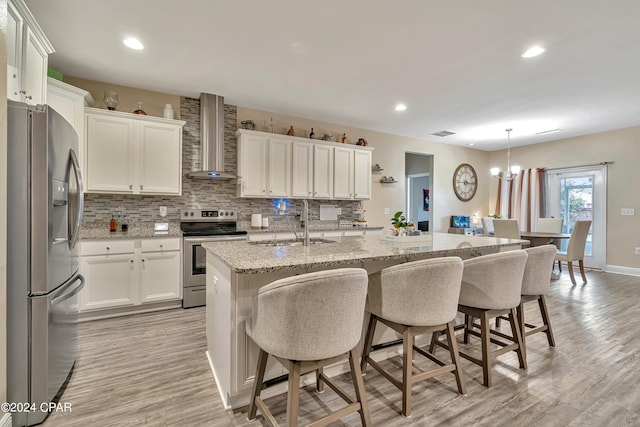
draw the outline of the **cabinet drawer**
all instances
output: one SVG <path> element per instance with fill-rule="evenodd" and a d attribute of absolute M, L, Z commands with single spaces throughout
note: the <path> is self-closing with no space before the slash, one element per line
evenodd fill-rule
<path fill-rule="evenodd" d="M 85 241 L 81 242 L 81 256 L 100 255 L 117 254 L 134 253 L 134 240 L 102 240 L 100 241 Z"/>
<path fill-rule="evenodd" d="M 141 252 L 150 252 L 171 251 L 180 250 L 180 239 L 169 239 L 154 238 L 150 239 L 143 239 L 141 242 Z"/>

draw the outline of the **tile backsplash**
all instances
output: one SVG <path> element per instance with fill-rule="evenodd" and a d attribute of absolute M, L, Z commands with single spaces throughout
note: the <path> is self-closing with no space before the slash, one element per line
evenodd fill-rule
<path fill-rule="evenodd" d="M 154 196 L 86 194 L 83 223 L 102 223 L 107 226 L 112 214 L 118 215 L 126 212 L 129 224 L 148 222 L 171 222 L 179 220 L 179 210 L 191 208 L 222 208 L 237 212 L 239 221 L 250 221 L 251 213 L 260 213 L 264 215 L 276 215 L 276 199 L 250 199 L 237 197 L 236 180 L 213 180 L 189 179 L 184 175 L 197 169 L 196 165 L 199 161 L 200 145 L 200 99 L 180 97 L 180 118 L 186 121 L 183 131 L 182 166 L 183 179 L 181 196 Z M 237 117 L 237 107 L 233 105 L 225 105 L 225 138 L 224 161 L 226 172 L 235 174 L 237 170 L 237 144 L 235 133 L 238 128 Z M 359 208 L 360 203 L 356 201 L 331 201 L 309 200 L 310 219 L 319 220 L 320 204 L 332 204 L 342 208 L 341 219 L 353 219 L 353 211 Z M 299 213 L 302 209 L 302 200 L 288 199 L 288 213 Z M 167 206 L 167 216 L 163 219 L 159 214 L 160 206 Z"/>

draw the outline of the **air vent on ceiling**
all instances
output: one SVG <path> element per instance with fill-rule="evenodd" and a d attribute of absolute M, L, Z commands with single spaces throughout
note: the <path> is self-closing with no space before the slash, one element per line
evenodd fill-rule
<path fill-rule="evenodd" d="M 442 137 L 444 137 L 456 134 L 455 132 L 444 130 L 437 132 L 432 134 L 432 135 Z"/>

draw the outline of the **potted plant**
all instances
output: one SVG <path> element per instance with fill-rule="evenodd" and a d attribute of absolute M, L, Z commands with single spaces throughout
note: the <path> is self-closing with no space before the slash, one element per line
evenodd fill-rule
<path fill-rule="evenodd" d="M 402 211 L 397 211 L 391 219 L 391 222 L 393 226 L 393 234 L 397 236 L 399 235 L 403 236 L 410 232 L 414 231 L 415 227 L 413 223 L 407 221 Z"/>

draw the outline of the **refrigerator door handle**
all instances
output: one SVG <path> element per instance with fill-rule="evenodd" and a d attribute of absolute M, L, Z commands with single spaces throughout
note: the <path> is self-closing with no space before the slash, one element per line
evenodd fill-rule
<path fill-rule="evenodd" d="M 73 223 L 71 223 L 71 218 L 69 218 L 70 226 L 70 231 L 69 248 L 73 249 L 78 241 L 79 238 L 81 222 L 84 208 L 84 192 L 82 178 L 79 163 L 75 151 L 70 148 L 70 161 L 73 168 L 77 186 L 77 213 Z"/>
<path fill-rule="evenodd" d="M 76 285 L 66 292 L 65 293 L 54 298 L 50 302 L 50 306 L 54 306 L 67 299 L 75 295 L 82 290 L 85 284 L 85 279 L 81 274 L 77 274 L 74 279 L 71 280 L 71 282 L 77 282 L 79 279 L 80 283 Z"/>

